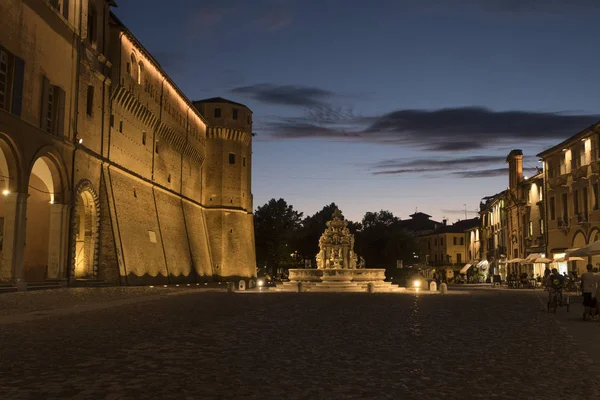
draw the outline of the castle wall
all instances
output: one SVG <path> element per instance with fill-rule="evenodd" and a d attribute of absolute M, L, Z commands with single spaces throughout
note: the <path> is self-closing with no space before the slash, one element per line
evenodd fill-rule
<path fill-rule="evenodd" d="M 198 205 L 185 200 L 183 202 L 183 208 L 190 246 L 193 266 L 198 280 L 212 279 L 213 273 L 213 268 L 208 239 L 209 235 L 203 209 Z M 212 233 L 212 237 L 216 233 Z"/>
<path fill-rule="evenodd" d="M 110 180 L 114 197 L 114 203 L 125 268 L 125 272 L 128 284 L 162 283 L 168 283 L 168 275 L 159 227 L 152 186 L 145 182 L 117 169 L 110 169 Z"/>
<path fill-rule="evenodd" d="M 161 235 L 165 248 L 164 247 L 167 263 L 167 267 L 171 283 L 184 283 L 194 282 L 195 278 L 193 269 L 189 243 L 184 218 L 183 209 L 180 197 L 174 195 L 159 189 L 155 189 L 154 194 L 157 207 Z"/>

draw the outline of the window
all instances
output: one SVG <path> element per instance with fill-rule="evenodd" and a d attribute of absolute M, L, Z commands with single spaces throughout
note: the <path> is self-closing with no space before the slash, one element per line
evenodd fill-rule
<path fill-rule="evenodd" d="M 92 116 L 93 112 L 94 94 L 94 86 L 89 85 L 87 91 L 87 97 L 86 112 L 88 116 Z"/>
<path fill-rule="evenodd" d="M 231 153 L 229 153 L 229 164 L 235 164 L 235 154 Z"/>
<path fill-rule="evenodd" d="M 542 201 L 543 199 L 543 188 L 541 184 L 538 188 L 538 201 Z"/>
<path fill-rule="evenodd" d="M 598 199 L 599 191 L 599 185 L 600 184 L 596 183 L 592 185 L 594 200 L 594 204 L 593 208 L 594 210 L 598 210 L 599 208 L 599 203 Z"/>
<path fill-rule="evenodd" d="M 246 165 L 246 158 L 244 155 L 243 160 L 243 167 L 247 166 Z"/>
<path fill-rule="evenodd" d="M 58 135 L 62 135 L 64 127 L 65 94 L 63 89 L 55 85 L 51 84 L 48 78 L 44 76 L 42 87 L 42 95 L 40 121 L 40 125 L 41 129 L 51 134 Z"/>
<path fill-rule="evenodd" d="M 553 197 L 552 196 L 549 200 L 550 214 L 550 218 L 551 220 L 555 220 L 555 198 Z"/>
<path fill-rule="evenodd" d="M 138 63 L 137 65 L 135 54 L 132 53 L 130 57 L 130 63 L 128 63 L 127 68 L 128 68 L 128 72 L 133 79 L 135 80 L 136 78 L 136 74 L 138 66 Z"/>
<path fill-rule="evenodd" d="M 587 187 L 584 187 L 582 191 L 582 195 L 583 211 L 584 215 L 587 217 L 589 211 L 588 208 L 588 191 Z"/>
<path fill-rule="evenodd" d="M 250 124 L 251 123 L 251 119 L 249 115 L 247 117 L 247 124 Z"/>
<path fill-rule="evenodd" d="M 126 65 L 126 72 L 131 75 L 131 66 L 130 62 L 127 62 Z"/>
<path fill-rule="evenodd" d="M 168 174 L 167 180 L 169 184 L 171 181 L 171 174 Z"/>
<path fill-rule="evenodd" d="M 155 143 L 155 153 L 158 154 L 159 154 L 159 143 L 157 140 Z"/>
<path fill-rule="evenodd" d="M 238 110 L 237 108 L 233 108 L 232 111 L 232 118 L 233 120 L 237 120 L 238 118 Z"/>
<path fill-rule="evenodd" d="M 455 237 L 453 237 L 453 245 L 457 245 L 457 238 Z"/>
<path fill-rule="evenodd" d="M 10 112 L 17 116 L 21 116 L 24 74 L 24 61 L 10 53 L 0 46 L 0 109 Z"/>
<path fill-rule="evenodd" d="M 544 226 L 543 219 L 541 219 L 539 220 L 540 234 L 543 235 L 544 233 Z"/>
<path fill-rule="evenodd" d="M 49 0 L 49 4 L 58 12 L 61 13 L 62 10 L 62 15 L 66 19 L 68 19 L 69 13 L 69 0 L 62 0 L 62 9 L 61 8 L 61 2 L 58 0 Z"/>
<path fill-rule="evenodd" d="M 216 118 L 220 118 L 221 116 L 221 108 L 215 108 L 214 111 L 214 117 Z"/>
<path fill-rule="evenodd" d="M 464 237 L 460 237 L 462 238 L 459 238 L 460 242 L 460 245 L 464 245 Z"/>
<path fill-rule="evenodd" d="M 533 236 L 533 223 L 531 220 L 528 225 L 528 236 L 531 237 Z"/>
<path fill-rule="evenodd" d="M 437 238 L 434 238 L 434 245 L 437 246 L 438 244 Z"/>
<path fill-rule="evenodd" d="M 114 114 L 111 114 L 110 119 L 110 127 L 113 128 L 114 128 L 114 120 L 115 122 Z"/>
<path fill-rule="evenodd" d="M 124 121 L 120 120 L 119 128 L 119 132 L 122 133 L 123 131 L 123 122 Z"/>
<path fill-rule="evenodd" d="M 87 32 L 87 38 L 89 43 L 93 45 L 97 42 L 97 13 L 95 8 L 90 1 L 88 9 Z"/>
<path fill-rule="evenodd" d="M 567 193 L 563 193 L 561 197 L 562 197 L 562 217 L 564 221 L 567 221 L 568 219 L 568 197 Z"/>
<path fill-rule="evenodd" d="M 146 132 L 143 132 L 142 135 L 142 144 L 145 145 L 146 145 Z"/>
<path fill-rule="evenodd" d="M 579 192 L 580 191 L 576 190 L 573 192 L 574 214 L 577 215 L 579 214 Z"/>
<path fill-rule="evenodd" d="M 459 264 L 463 263 L 462 262 L 462 255 L 461 253 L 457 253 L 457 259 L 456 263 Z"/>
<path fill-rule="evenodd" d="M 527 203 L 530 204 L 531 204 L 531 191 L 533 189 L 530 189 L 529 191 L 528 189 L 527 198 Z"/>
<path fill-rule="evenodd" d="M 141 85 L 142 79 L 142 77 L 144 69 L 142 62 L 140 61 L 138 65 L 137 83 L 140 85 Z"/>
<path fill-rule="evenodd" d="M 444 241 L 443 238 L 440 238 L 440 246 L 443 246 L 444 245 Z"/>

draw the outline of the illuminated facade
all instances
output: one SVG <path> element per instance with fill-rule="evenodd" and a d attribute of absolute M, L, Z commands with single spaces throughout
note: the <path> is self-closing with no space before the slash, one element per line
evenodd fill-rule
<path fill-rule="evenodd" d="M 506 262 L 507 252 L 507 227 L 508 223 L 505 205 L 507 196 L 507 190 L 492 196 L 483 199 L 480 205 L 481 231 L 481 253 L 484 260 L 488 262 L 489 270 L 489 275 L 499 275 L 505 280 L 507 272 Z"/>
<path fill-rule="evenodd" d="M 141 44 L 109 10 L 115 4 L 109 0 L 38 1 L 7 0 L 0 3 L 0 100 L 0 166 L 2 193 L 0 212 L 2 237 L 0 279 L 24 289 L 26 283 L 50 280 L 75 283 L 90 279 L 122 284 L 179 283 L 233 277 L 248 278 L 256 275 L 252 216 L 251 171 L 252 113 L 246 106 L 218 98 L 192 104 Z"/>
<path fill-rule="evenodd" d="M 550 258 L 557 259 L 563 256 L 567 249 L 583 247 L 600 239 L 600 209 L 599 205 L 600 145 L 600 123 L 597 123 L 557 145 L 538 154 L 544 164 L 544 205 L 547 224 L 547 239 L 546 252 Z M 581 274 L 585 269 L 586 261 L 574 261 L 568 266 L 568 270 L 575 269 Z M 563 271 L 567 270 L 567 263 L 559 263 L 559 268 Z M 600 261 L 600 257 L 595 256 L 591 260 L 594 265 Z"/>
<path fill-rule="evenodd" d="M 513 150 L 508 155 L 506 161 L 509 167 L 509 185 L 506 195 L 507 232 L 508 236 L 507 249 L 507 257 L 511 259 L 526 258 L 531 255 L 538 255 L 534 258 L 545 257 L 545 223 L 543 202 L 544 192 L 543 173 L 539 170 L 534 176 L 528 177 L 523 176 L 523 154 L 521 150 Z M 528 264 L 510 263 L 508 267 L 510 271 L 517 273 L 526 272 L 534 276 L 543 275 L 546 264 Z"/>
<path fill-rule="evenodd" d="M 419 237 L 419 246 L 420 252 L 426 256 L 427 264 L 434 266 L 453 266 L 462 267 L 467 263 L 472 263 L 474 257 L 478 256 L 479 250 L 479 230 L 480 222 L 478 218 L 459 221 L 451 225 L 443 225 L 431 233 L 423 235 Z"/>

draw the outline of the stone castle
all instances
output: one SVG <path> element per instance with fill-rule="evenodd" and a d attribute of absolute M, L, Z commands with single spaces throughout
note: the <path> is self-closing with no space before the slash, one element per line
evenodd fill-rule
<path fill-rule="evenodd" d="M 220 98 L 190 102 L 153 57 L 111 11 L 116 5 L 113 0 L 3 0 L 0 4 L 0 216 L 0 280 L 24 288 L 28 283 L 52 280 L 73 283 L 90 279 L 122 284 L 188 283 L 233 278 L 249 278 L 256 275 L 251 183 L 252 149 L 252 112 L 246 106 Z"/>

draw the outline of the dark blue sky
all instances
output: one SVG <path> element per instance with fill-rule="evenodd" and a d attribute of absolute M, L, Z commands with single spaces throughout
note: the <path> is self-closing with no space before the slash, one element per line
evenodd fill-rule
<path fill-rule="evenodd" d="M 176 0 L 120 0 L 114 11 L 152 53 L 190 99 L 220 96 L 245 103 L 254 111 L 255 128 L 253 186 L 255 207 L 280 196 L 308 215 L 335 201 L 350 219 L 360 219 L 365 212 L 388 209 L 404 219 L 417 208 L 439 219 L 445 216 L 452 221 L 464 217 L 464 203 L 469 211 L 477 210 L 481 197 L 499 192 L 508 185 L 504 158 L 513 147 L 525 150 L 525 167 L 536 167 L 535 154 L 573 134 L 600 119 L 600 62 L 599 39 L 600 0 L 372 0 L 368 2 L 355 0 Z"/>

